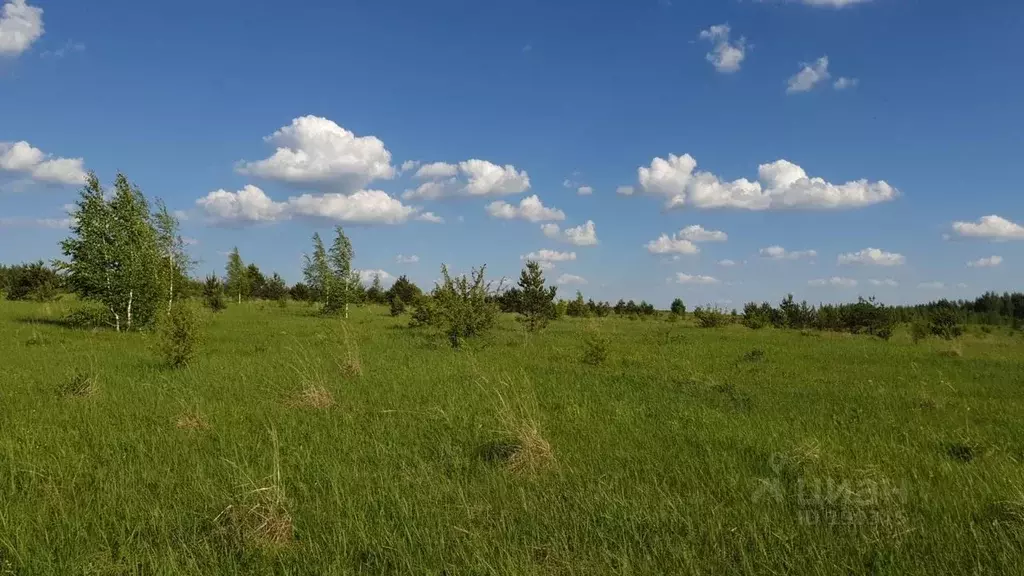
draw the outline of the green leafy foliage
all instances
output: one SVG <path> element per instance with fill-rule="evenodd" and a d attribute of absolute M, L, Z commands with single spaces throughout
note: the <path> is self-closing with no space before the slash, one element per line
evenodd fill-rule
<path fill-rule="evenodd" d="M 679 298 L 675 298 L 672 302 L 670 308 L 671 313 L 676 316 L 681 316 L 685 315 L 686 311 L 686 307 L 683 301 Z"/>
<path fill-rule="evenodd" d="M 180 301 L 173 304 L 170 312 L 159 322 L 158 327 L 160 349 L 164 359 L 169 366 L 176 368 L 189 364 L 195 357 L 198 350 L 200 338 L 200 316 L 194 305 L 187 301 Z"/>
<path fill-rule="evenodd" d="M 459 348 L 466 339 L 479 336 L 492 328 L 499 310 L 497 305 L 494 301 L 490 283 L 485 280 L 486 265 L 478 269 L 474 268 L 469 275 L 451 276 L 446 266 L 441 267 L 442 279 L 432 292 L 431 297 L 418 299 L 410 325 L 435 327 L 448 341 L 452 347 Z"/>
<path fill-rule="evenodd" d="M 518 285 L 521 294 L 519 309 L 520 320 L 530 332 L 537 332 L 546 327 L 550 319 L 555 316 L 554 301 L 557 290 L 556 286 L 546 287 L 543 272 L 538 262 L 530 260 L 526 262 L 526 267 L 522 270 Z"/>

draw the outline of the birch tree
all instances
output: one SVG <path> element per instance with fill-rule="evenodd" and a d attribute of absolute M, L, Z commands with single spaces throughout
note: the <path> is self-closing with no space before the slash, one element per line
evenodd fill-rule
<path fill-rule="evenodd" d="M 183 281 L 194 266 L 195 262 L 186 251 L 186 244 L 180 233 L 180 224 L 178 220 L 167 208 L 163 200 L 157 199 L 156 204 L 156 210 L 153 215 L 153 223 L 156 230 L 158 244 L 163 263 L 162 268 L 163 282 L 166 286 L 168 297 L 168 315 L 171 312 L 175 295 L 175 287 Z"/>
<path fill-rule="evenodd" d="M 303 273 L 306 285 L 310 288 L 315 300 L 320 302 L 325 310 L 329 310 L 332 303 L 333 276 L 329 262 L 328 255 L 321 238 L 317 232 L 312 236 L 313 246 L 313 252 L 304 256 Z"/>
<path fill-rule="evenodd" d="M 350 241 L 341 226 L 336 226 L 335 231 L 336 235 L 328 255 L 330 267 L 337 294 L 336 302 L 337 308 L 344 307 L 345 316 L 347 320 L 349 304 L 353 299 L 356 288 L 361 287 L 361 280 L 358 274 L 352 271 L 351 263 L 354 258 L 354 251 Z"/>
<path fill-rule="evenodd" d="M 235 247 L 228 257 L 228 261 L 226 267 L 226 274 L 225 287 L 228 294 L 236 296 L 239 304 L 241 303 L 242 295 L 248 292 L 248 277 L 247 270 L 237 247 Z"/>
<path fill-rule="evenodd" d="M 81 297 L 102 302 L 110 312 L 112 326 L 118 331 L 148 325 L 154 319 L 161 291 L 160 270 L 161 252 L 147 201 L 139 188 L 130 184 L 125 176 L 119 173 L 116 178 L 112 198 L 107 200 L 95 174 L 90 174 L 72 213 L 72 236 L 61 242 L 62 252 L 67 260 L 57 264 L 67 275 L 69 287 Z"/>

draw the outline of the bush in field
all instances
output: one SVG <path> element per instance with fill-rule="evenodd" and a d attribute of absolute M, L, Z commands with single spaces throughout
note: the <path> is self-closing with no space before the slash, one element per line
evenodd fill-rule
<path fill-rule="evenodd" d="M 784 327 L 797 330 L 806 328 L 812 326 L 816 317 L 816 311 L 811 307 L 805 301 L 799 304 L 794 303 L 793 294 L 788 294 L 782 301 L 779 308 L 780 314 L 778 315 Z"/>
<path fill-rule="evenodd" d="M 226 308 L 226 303 L 224 297 L 222 284 L 219 278 L 214 275 L 208 275 L 205 281 L 203 289 L 203 295 L 204 303 L 212 312 L 220 312 Z"/>
<path fill-rule="evenodd" d="M 179 301 L 174 303 L 169 314 L 160 321 L 158 327 L 160 342 L 160 347 L 165 360 L 171 367 L 180 367 L 188 364 L 195 357 L 199 343 L 199 313 L 191 303 Z"/>
<path fill-rule="evenodd" d="M 559 319 L 564 317 L 567 313 L 568 306 L 568 302 L 564 300 L 558 300 L 555 305 L 555 319 Z"/>
<path fill-rule="evenodd" d="M 434 302 L 432 297 L 428 295 L 421 295 L 413 302 L 413 309 L 409 324 L 410 327 L 426 327 L 432 325 L 435 317 Z"/>
<path fill-rule="evenodd" d="M 672 301 L 670 309 L 671 313 L 675 316 L 683 316 L 686 312 L 686 307 L 681 298 L 677 298 Z"/>
<path fill-rule="evenodd" d="M 90 303 L 75 309 L 61 319 L 61 324 L 69 328 L 78 329 L 90 329 L 108 326 L 110 321 L 109 312 L 106 308 L 99 304 L 94 304 Z"/>
<path fill-rule="evenodd" d="M 606 302 L 596 302 L 592 299 L 587 301 L 587 308 L 590 315 L 598 317 L 606 317 L 611 314 L 612 310 L 610 303 Z"/>
<path fill-rule="evenodd" d="M 464 275 L 453 278 L 444 264 L 441 269 L 443 281 L 435 287 L 430 298 L 418 301 L 410 325 L 424 325 L 436 328 L 446 337 L 452 346 L 458 349 L 466 339 L 481 335 L 493 326 L 499 310 L 492 297 L 491 284 L 485 281 L 485 266 L 478 269 L 473 269 L 470 275 Z"/>
<path fill-rule="evenodd" d="M 723 326 L 728 323 L 728 316 L 724 311 L 716 307 L 709 306 L 707 307 L 698 307 L 693 310 L 693 315 L 696 320 L 699 327 L 706 328 L 713 328 Z"/>
<path fill-rule="evenodd" d="M 770 313 L 765 310 L 765 306 L 771 307 L 766 303 L 759 305 L 754 302 L 750 302 L 744 305 L 742 320 L 742 324 L 747 327 L 753 329 L 760 329 L 770 324 Z"/>
<path fill-rule="evenodd" d="M 312 300 L 312 294 L 309 286 L 304 283 L 300 282 L 292 286 L 288 293 L 292 299 L 298 302 L 308 302 Z"/>
<path fill-rule="evenodd" d="M 0 265 L 0 295 L 4 295 L 8 300 L 26 300 L 47 301 L 55 299 L 58 295 L 63 283 L 56 271 L 46 266 L 42 261 L 6 267 Z"/>
<path fill-rule="evenodd" d="M 545 278 L 538 262 L 530 260 L 526 262 L 526 267 L 522 270 L 518 285 L 520 293 L 519 318 L 529 332 L 536 332 L 546 327 L 549 321 L 555 314 L 554 299 L 558 288 L 545 286 Z"/>
<path fill-rule="evenodd" d="M 607 359 L 608 353 L 608 339 L 604 336 L 595 328 L 591 327 L 586 330 L 583 337 L 584 350 L 581 359 L 582 363 L 593 365 L 600 365 Z"/>
<path fill-rule="evenodd" d="M 943 300 L 935 304 L 930 313 L 928 321 L 929 331 L 934 335 L 947 340 L 951 340 L 957 338 L 964 333 L 963 320 L 955 305 L 947 300 Z"/>
<path fill-rule="evenodd" d="M 394 317 L 399 316 L 405 312 L 406 306 L 402 299 L 398 297 L 394 297 L 390 302 L 390 315 Z"/>
<path fill-rule="evenodd" d="M 566 312 L 568 316 L 580 318 L 589 316 L 590 312 L 586 305 L 584 298 L 581 292 L 577 291 L 575 299 L 567 303 Z"/>
<path fill-rule="evenodd" d="M 423 294 L 421 289 L 413 283 L 405 275 L 401 275 L 394 283 L 389 290 L 385 292 L 385 297 L 389 302 L 397 297 L 407 304 L 415 303 L 419 297 Z"/>

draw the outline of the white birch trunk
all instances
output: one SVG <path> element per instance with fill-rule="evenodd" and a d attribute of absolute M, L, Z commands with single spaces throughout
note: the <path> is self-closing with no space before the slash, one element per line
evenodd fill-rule
<path fill-rule="evenodd" d="M 127 308 L 127 320 L 126 329 L 130 331 L 132 326 L 132 314 L 133 294 L 133 290 L 129 290 L 129 296 Z"/>

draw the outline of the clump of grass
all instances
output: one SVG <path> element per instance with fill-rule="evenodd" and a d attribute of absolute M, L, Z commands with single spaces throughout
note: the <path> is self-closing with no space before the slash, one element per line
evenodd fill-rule
<path fill-rule="evenodd" d="M 763 349 L 756 348 L 744 354 L 743 361 L 752 363 L 761 362 L 765 360 L 767 356 Z"/>
<path fill-rule="evenodd" d="M 332 407 L 335 403 L 333 395 L 327 388 L 321 385 L 314 384 L 307 387 L 298 394 L 294 402 L 296 406 L 319 410 L 326 409 Z"/>
<path fill-rule="evenodd" d="M 342 342 L 344 347 L 344 351 L 340 356 L 336 357 L 336 362 L 342 375 L 347 378 L 357 378 L 362 376 L 363 372 L 359 354 L 358 346 L 351 337 L 348 328 L 341 324 L 342 334 Z"/>
<path fill-rule="evenodd" d="M 203 415 L 196 410 L 189 410 L 177 416 L 175 420 L 175 427 L 179 429 L 188 430 L 209 430 L 211 427 Z"/>
<path fill-rule="evenodd" d="M 603 363 L 607 360 L 608 354 L 608 347 L 609 341 L 607 337 L 600 333 L 596 327 L 590 326 L 585 331 L 582 339 L 584 348 L 581 360 L 583 363 L 595 366 Z"/>
<path fill-rule="evenodd" d="M 284 490 L 281 475 L 279 452 L 276 435 L 273 436 L 274 451 L 273 474 L 259 483 L 247 477 L 244 485 L 245 491 L 237 497 L 237 502 L 229 505 L 215 518 L 214 523 L 220 528 L 221 534 L 238 547 L 253 546 L 264 548 L 278 548 L 286 546 L 294 541 L 294 526 L 292 517 L 288 510 L 288 500 Z"/>
<path fill-rule="evenodd" d="M 1024 500 L 1019 499 L 1015 500 L 991 502 L 986 508 L 985 513 L 985 518 L 995 524 L 1007 525 L 1018 527 L 1024 527 Z"/>
<path fill-rule="evenodd" d="M 487 461 L 501 464 L 511 472 L 527 475 L 534 475 L 552 467 L 555 462 L 554 452 L 550 443 L 543 437 L 535 416 L 538 410 L 535 399 L 531 393 L 522 389 L 516 390 L 510 378 L 503 378 L 500 382 L 506 391 L 495 390 L 497 401 L 498 440 L 485 445 L 480 454 Z"/>
<path fill-rule="evenodd" d="M 75 373 L 58 387 L 58 392 L 61 396 L 68 397 L 87 397 L 92 395 L 97 391 L 96 379 L 93 375 L 80 371 Z"/>
<path fill-rule="evenodd" d="M 963 351 L 962 347 L 959 342 L 953 342 L 953 343 L 944 348 L 939 351 L 939 355 L 943 357 L 952 358 L 959 358 L 963 356 Z"/>

